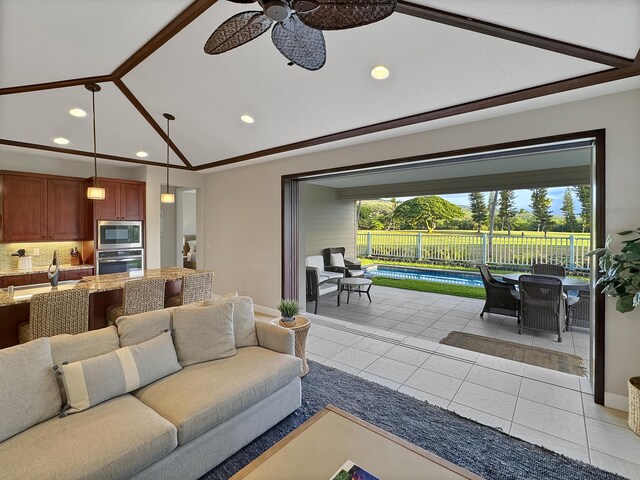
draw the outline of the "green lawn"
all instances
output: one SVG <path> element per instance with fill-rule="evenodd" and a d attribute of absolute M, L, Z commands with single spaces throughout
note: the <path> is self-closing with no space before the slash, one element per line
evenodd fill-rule
<path fill-rule="evenodd" d="M 488 230 L 483 230 L 478 234 L 477 230 L 435 230 L 431 232 L 424 230 L 393 230 L 389 231 L 383 230 L 358 230 L 358 233 L 365 234 L 370 232 L 373 234 L 414 234 L 421 233 L 424 235 L 468 235 L 472 236 L 477 235 L 488 234 Z M 590 238 L 591 233 L 573 232 L 547 232 L 547 238 L 569 237 L 571 234 L 576 238 Z M 518 231 L 512 230 L 510 237 L 521 237 L 524 232 L 524 237 L 544 237 L 544 233 L 535 231 Z M 494 230 L 494 235 L 508 235 L 507 231 Z"/>
<path fill-rule="evenodd" d="M 372 280 L 374 285 L 390 287 L 409 290 L 420 291 L 442 294 L 464 297 L 482 299 L 486 298 L 484 287 L 476 287 L 418 280 L 408 279 L 398 279 L 382 277 L 374 277 Z"/>

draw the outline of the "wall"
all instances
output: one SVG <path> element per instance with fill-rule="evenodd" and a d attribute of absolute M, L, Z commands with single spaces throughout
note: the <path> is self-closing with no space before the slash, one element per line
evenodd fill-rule
<path fill-rule="evenodd" d="M 196 192 L 192 190 L 183 191 L 182 200 L 182 235 L 195 235 L 196 233 L 197 222 L 196 215 L 197 210 L 196 205 Z"/>
<path fill-rule="evenodd" d="M 305 233 L 306 241 L 305 256 L 322 254 L 323 248 L 345 246 L 345 257 L 355 257 L 355 206 L 353 201 L 337 200 L 337 189 L 308 184 L 302 184 L 300 190 L 300 198 L 303 205 L 303 214 L 305 218 Z"/>
<path fill-rule="evenodd" d="M 607 155 L 606 186 L 607 190 L 606 229 L 610 233 L 637 226 L 640 215 L 640 190 L 636 187 L 640 172 L 640 89 L 625 92 L 578 101 L 395 138 L 211 173 L 207 176 L 204 202 L 207 209 L 207 258 L 205 266 L 216 271 L 216 285 L 223 291 L 237 291 L 252 295 L 258 304 L 272 305 L 279 299 L 281 286 L 281 221 L 281 175 L 409 156 L 601 128 L 607 128 Z M 640 309 L 624 316 L 615 311 L 615 301 L 608 299 L 606 305 L 606 402 L 618 408 L 624 406 L 627 378 L 640 374 L 640 350 L 636 347 L 640 337 Z"/>

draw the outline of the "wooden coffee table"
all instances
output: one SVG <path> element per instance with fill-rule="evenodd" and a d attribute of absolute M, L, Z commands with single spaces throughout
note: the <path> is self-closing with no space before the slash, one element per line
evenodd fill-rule
<path fill-rule="evenodd" d="M 349 302 L 350 294 L 352 291 L 360 294 L 365 293 L 371 303 L 370 291 L 372 284 L 372 280 L 364 278 L 358 277 L 349 277 L 340 279 L 339 280 L 339 296 L 343 290 L 347 290 L 347 305 Z M 362 289 L 367 286 L 366 290 Z"/>
<path fill-rule="evenodd" d="M 482 478 L 437 456 L 333 406 L 329 405 L 315 415 L 233 476 L 232 480 L 244 479 L 255 480 L 309 479 L 328 480 L 348 459 L 382 480 L 430 478 L 439 480 L 468 479 L 480 479 Z"/>

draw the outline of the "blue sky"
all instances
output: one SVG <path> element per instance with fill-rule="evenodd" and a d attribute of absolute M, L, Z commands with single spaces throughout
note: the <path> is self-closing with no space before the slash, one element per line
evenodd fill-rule
<path fill-rule="evenodd" d="M 562 205 L 562 200 L 566 187 L 548 188 L 548 195 L 552 200 L 551 210 L 553 215 L 562 215 L 561 209 Z M 531 190 L 515 190 L 516 196 L 515 202 L 517 210 L 521 209 L 530 210 L 530 200 Z M 457 205 L 464 206 L 469 206 L 468 194 L 451 194 L 449 195 L 438 195 L 441 197 Z M 574 200 L 574 211 L 578 216 L 580 209 L 580 204 L 574 192 L 572 193 Z M 398 199 L 403 201 L 412 197 L 402 197 Z M 485 198 L 488 198 L 487 194 L 485 194 Z"/>

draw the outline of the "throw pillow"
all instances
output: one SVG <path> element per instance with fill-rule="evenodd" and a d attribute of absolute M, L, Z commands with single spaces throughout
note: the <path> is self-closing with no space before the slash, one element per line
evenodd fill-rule
<path fill-rule="evenodd" d="M 119 338 L 120 346 L 129 346 L 137 344 L 156 337 L 163 332 L 172 328 L 172 309 L 161 309 L 128 316 L 124 316 L 120 317 L 116 320 L 116 324 Z"/>
<path fill-rule="evenodd" d="M 238 348 L 249 346 L 256 346 L 258 343 L 255 326 L 254 306 L 252 298 L 248 296 L 241 296 L 228 298 L 223 301 L 213 298 L 204 302 L 205 305 L 215 305 L 225 301 L 231 301 L 233 304 L 233 326 L 235 341 L 235 347 Z"/>
<path fill-rule="evenodd" d="M 234 304 L 230 301 L 226 301 L 214 305 L 198 307 L 175 309 L 173 314 L 174 338 L 178 360 L 183 367 L 194 364 L 236 355 L 233 321 Z"/>
<path fill-rule="evenodd" d="M 177 360 L 170 332 L 166 331 L 154 338 L 135 345 L 126 347 L 92 358 L 55 367 L 62 377 L 67 398 L 67 405 L 64 409 L 64 413 L 77 413 L 110 399 L 134 390 L 178 371 L 182 368 Z"/>
<path fill-rule="evenodd" d="M 41 338 L 27 343 L 6 348 L 0 350 L 0 403 L 2 410 L 0 417 L 0 442 L 5 440 L 41 422 L 53 417 L 59 412 L 61 404 L 60 393 L 53 372 L 51 368 L 53 364 L 51 356 L 50 342 L 48 338 Z"/>
<path fill-rule="evenodd" d="M 340 253 L 334 253 L 332 254 L 331 255 L 330 262 L 331 266 L 334 266 L 345 267 L 344 259 L 342 254 Z"/>

